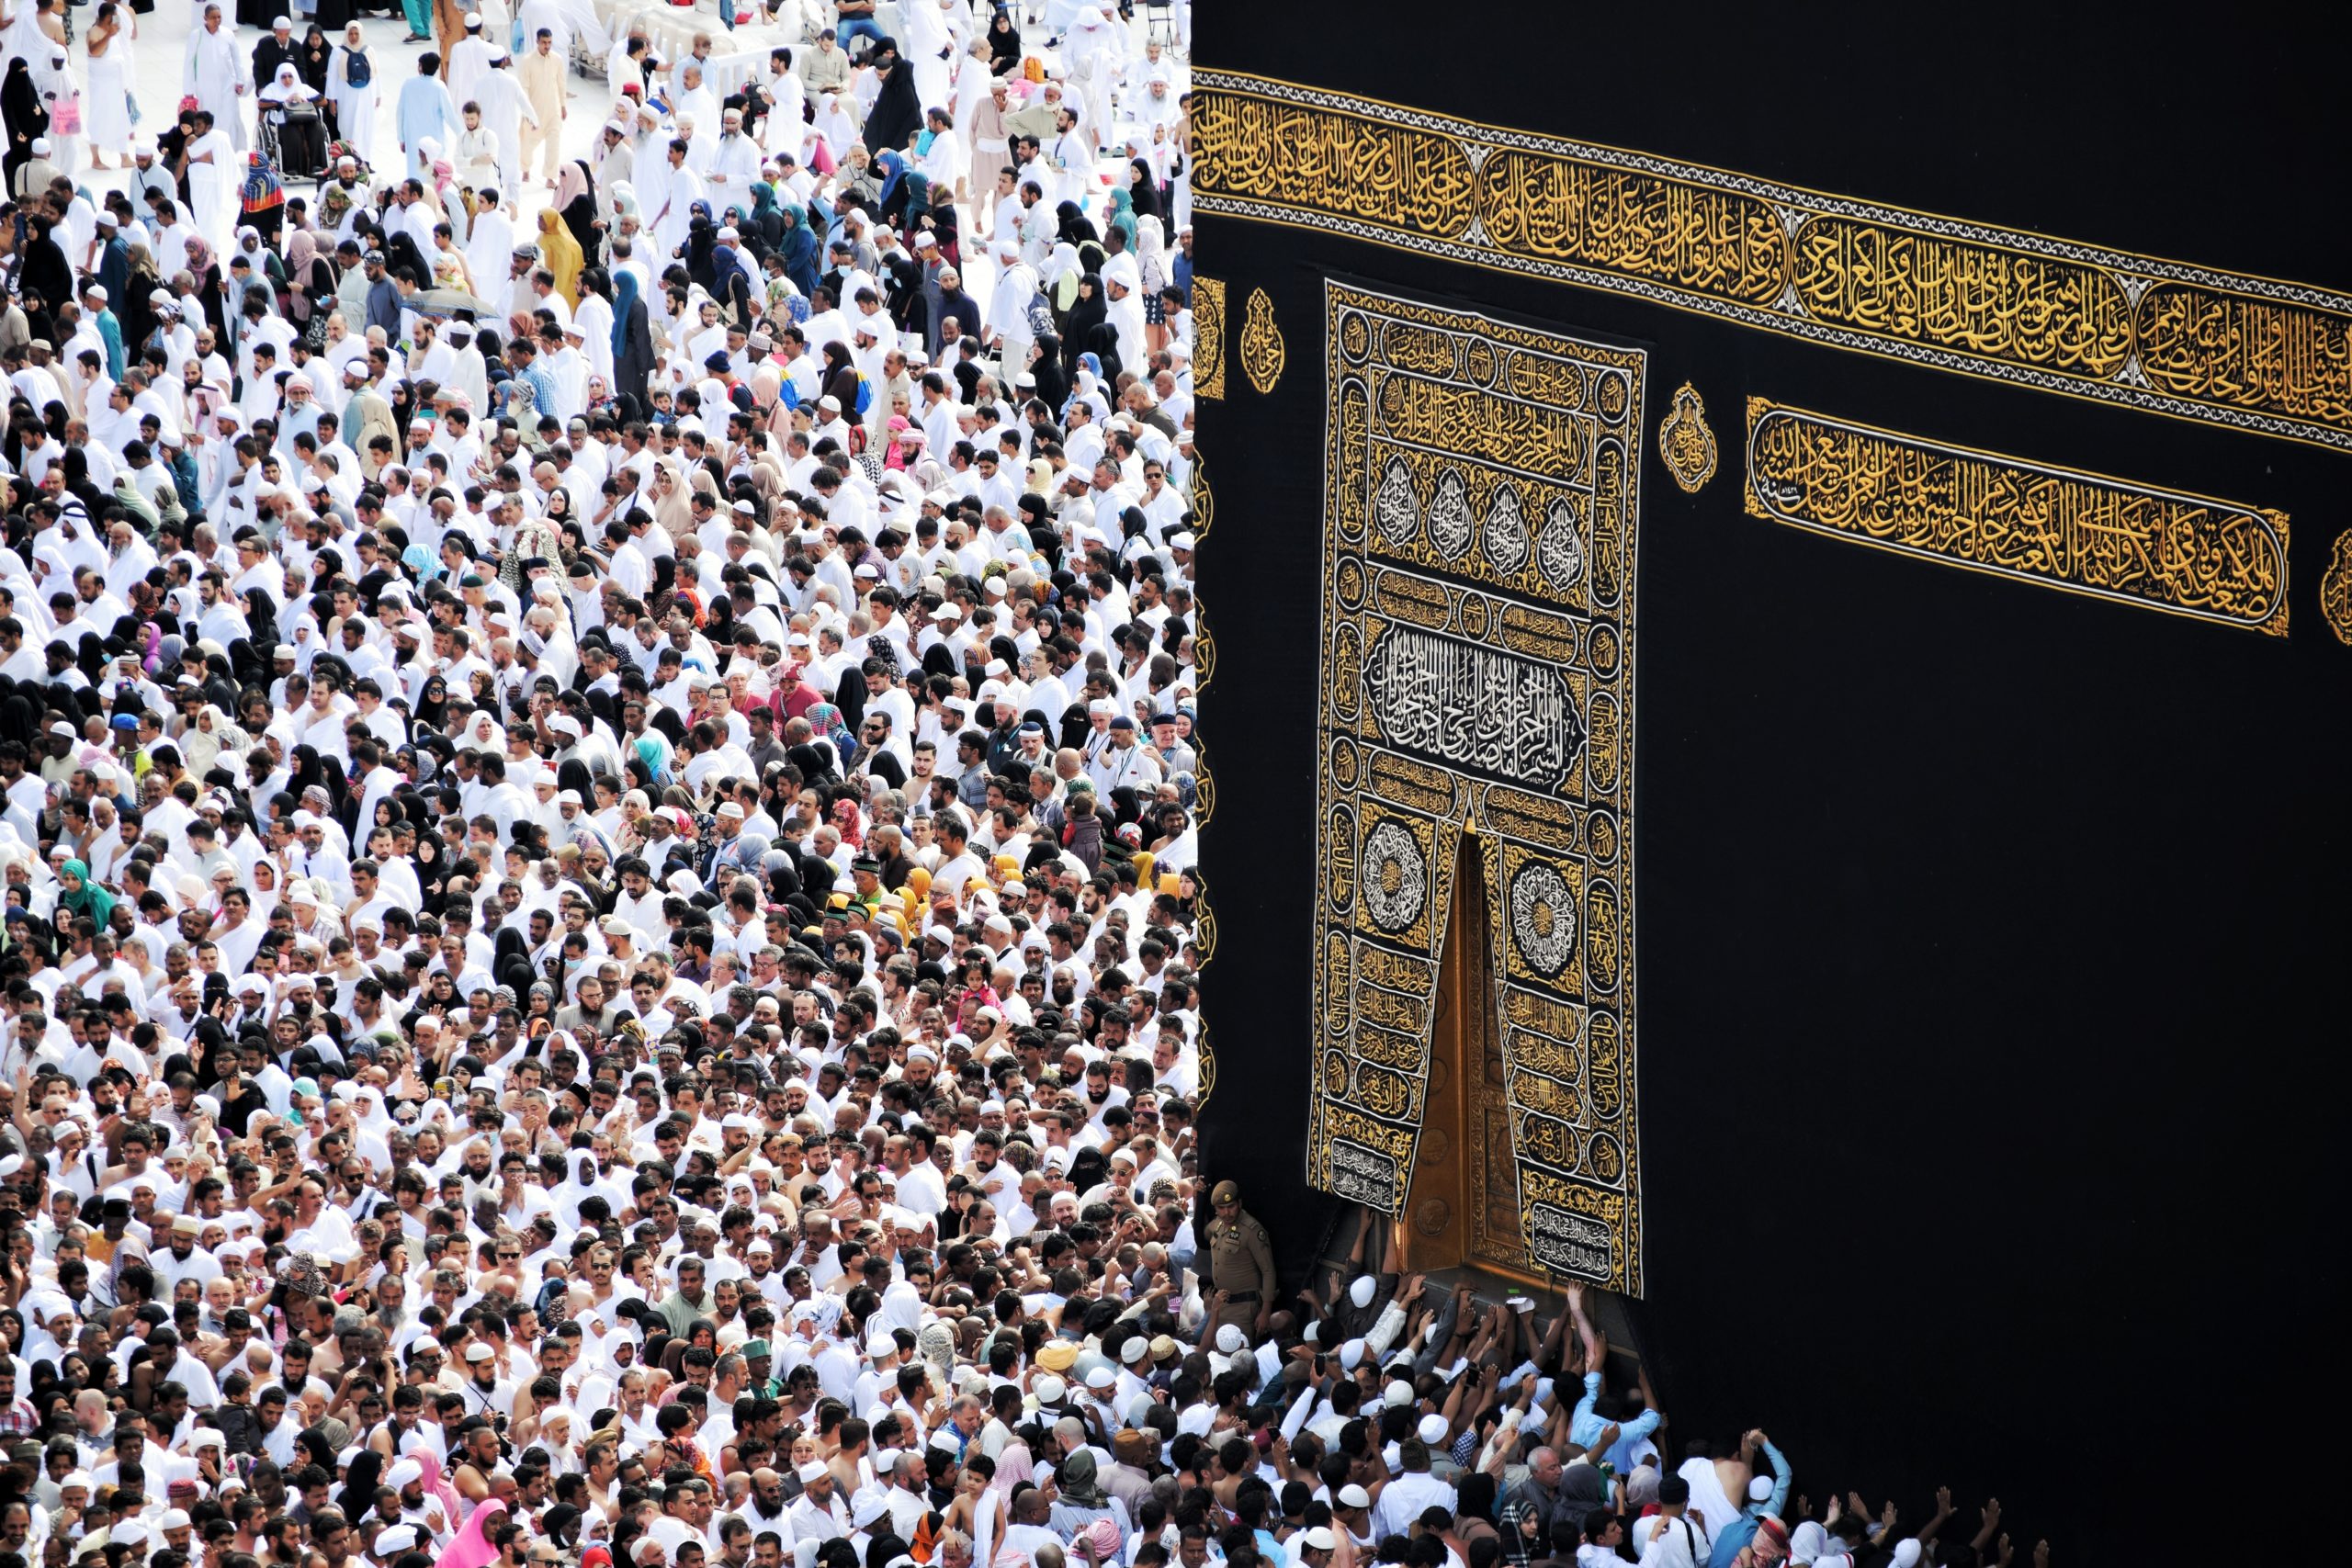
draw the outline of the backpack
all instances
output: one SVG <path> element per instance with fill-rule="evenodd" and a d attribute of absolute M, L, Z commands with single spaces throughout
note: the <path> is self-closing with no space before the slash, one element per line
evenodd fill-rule
<path fill-rule="evenodd" d="M 372 64 L 365 51 L 346 53 L 346 83 L 353 86 L 365 86 L 372 81 Z"/>
<path fill-rule="evenodd" d="M 873 401 L 873 389 L 869 379 L 859 373 L 854 412 L 857 415 L 863 415 L 869 412 Z"/>
<path fill-rule="evenodd" d="M 1032 339 L 1041 338 L 1055 332 L 1055 322 L 1051 310 L 1041 294 L 1034 294 L 1025 309 L 1026 324 Z"/>

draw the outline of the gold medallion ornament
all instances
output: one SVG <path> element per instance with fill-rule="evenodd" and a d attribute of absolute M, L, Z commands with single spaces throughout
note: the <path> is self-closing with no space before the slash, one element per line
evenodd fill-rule
<path fill-rule="evenodd" d="M 1713 473 L 1717 465 L 1717 444 L 1706 419 L 1703 401 L 1688 380 L 1674 394 L 1671 412 L 1661 423 L 1659 431 L 1659 454 L 1664 464 L 1682 491 L 1695 495 Z"/>
<path fill-rule="evenodd" d="M 1221 400 L 1225 391 L 1225 281 L 1197 275 L 1193 277 L 1191 302 L 1193 329 L 1193 360 L 1195 395 L 1200 399 Z"/>
<path fill-rule="evenodd" d="M 1248 298 L 1240 342 L 1241 361 L 1248 379 L 1261 396 L 1272 393 L 1285 365 L 1285 344 L 1275 321 L 1272 301 L 1263 288 L 1255 288 Z"/>
<path fill-rule="evenodd" d="M 2323 615 L 2340 641 L 2352 645 L 2352 528 L 2336 536 L 2332 559 L 2320 581 L 2320 600 Z"/>

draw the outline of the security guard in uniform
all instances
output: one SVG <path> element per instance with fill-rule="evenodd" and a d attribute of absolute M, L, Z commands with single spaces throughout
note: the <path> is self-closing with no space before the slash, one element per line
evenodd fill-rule
<path fill-rule="evenodd" d="M 1215 1215 L 1204 1229 L 1211 1293 L 1223 1292 L 1224 1304 L 1215 1310 L 1211 1331 L 1230 1323 L 1255 1336 L 1263 1336 L 1270 1324 L 1276 1284 L 1270 1237 L 1260 1222 L 1241 1211 L 1238 1184 L 1228 1179 L 1216 1184 L 1210 1194 Z"/>

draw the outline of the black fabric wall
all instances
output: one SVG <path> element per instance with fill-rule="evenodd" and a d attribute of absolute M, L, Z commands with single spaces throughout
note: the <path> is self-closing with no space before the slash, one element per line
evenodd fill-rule
<path fill-rule="evenodd" d="M 1704 396 L 1723 463 L 1699 497 L 1676 491 L 1649 449 L 1641 478 L 1636 705 L 1638 1043 L 1649 1277 L 1643 1333 L 1680 1443 L 1761 1424 L 1792 1454 L 1804 1493 L 1894 1491 L 1915 1522 L 1937 1483 L 2002 1499 L 2021 1551 L 2047 1534 L 2068 1562 L 2177 1551 L 2192 1521 L 2312 1441 L 2346 1394 L 2339 1159 L 2352 858 L 2352 657 L 2318 612 L 2318 581 L 2346 515 L 2352 457 L 1810 346 L 1611 295 L 1471 270 L 1344 240 L 1202 216 L 1200 266 L 1227 281 L 1233 333 L 1249 288 L 1269 289 L 1290 358 L 1274 395 L 1255 394 L 1236 365 L 1198 423 L 1218 508 L 1200 581 L 1219 660 L 1202 713 L 1221 792 L 1203 860 L 1220 929 L 1205 998 L 1220 1075 L 1204 1127 L 1207 1172 L 1243 1179 L 1290 1267 L 1304 1269 L 1330 1207 L 1303 1187 L 1319 491 L 1322 278 L 1330 272 L 1651 348 L 1649 434 L 1685 378 Z M 1708 163 L 1815 188 L 2341 288 L 2352 284 L 2339 161 L 2347 123 L 2335 39 L 2270 30 L 2243 13 L 2072 22 L 2053 9 L 1600 10 L 1491 3 L 1450 15 L 1435 39 L 1427 7 L 1202 6 L 1197 62 Z M 2292 515 L 2291 637 L 2267 637 L 1906 559 L 1741 515 L 1743 405 L 1754 394 L 1983 448 L 2282 509 Z"/>

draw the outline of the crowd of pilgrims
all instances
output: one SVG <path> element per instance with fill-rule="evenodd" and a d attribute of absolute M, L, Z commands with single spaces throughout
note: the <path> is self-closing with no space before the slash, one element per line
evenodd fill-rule
<path fill-rule="evenodd" d="M 180 104 L 134 106 L 127 59 L 152 6 L 7 6 L 0 459 L 0 1568 L 1159 1568 L 2006 1566 L 1999 1511 L 1806 1498 L 1766 1434 L 1679 1435 L 1573 1286 L 1541 1309 L 1383 1269 L 1374 1225 L 1345 1261 L 1309 1268 L 1295 1236 L 1264 1291 L 1232 1288 L 1256 1227 L 1194 1148 L 1211 1062 L 1199 1021 L 1197 542 L 1185 69 L 1189 20 L 1092 5 L 772 0 L 808 34 L 715 91 L 723 30 L 675 61 L 570 0 L 197 11 Z M 545 117 L 577 33 L 602 48 L 612 101 L 569 159 Z M 406 45 L 368 41 L 357 10 L 404 17 Z"/>

